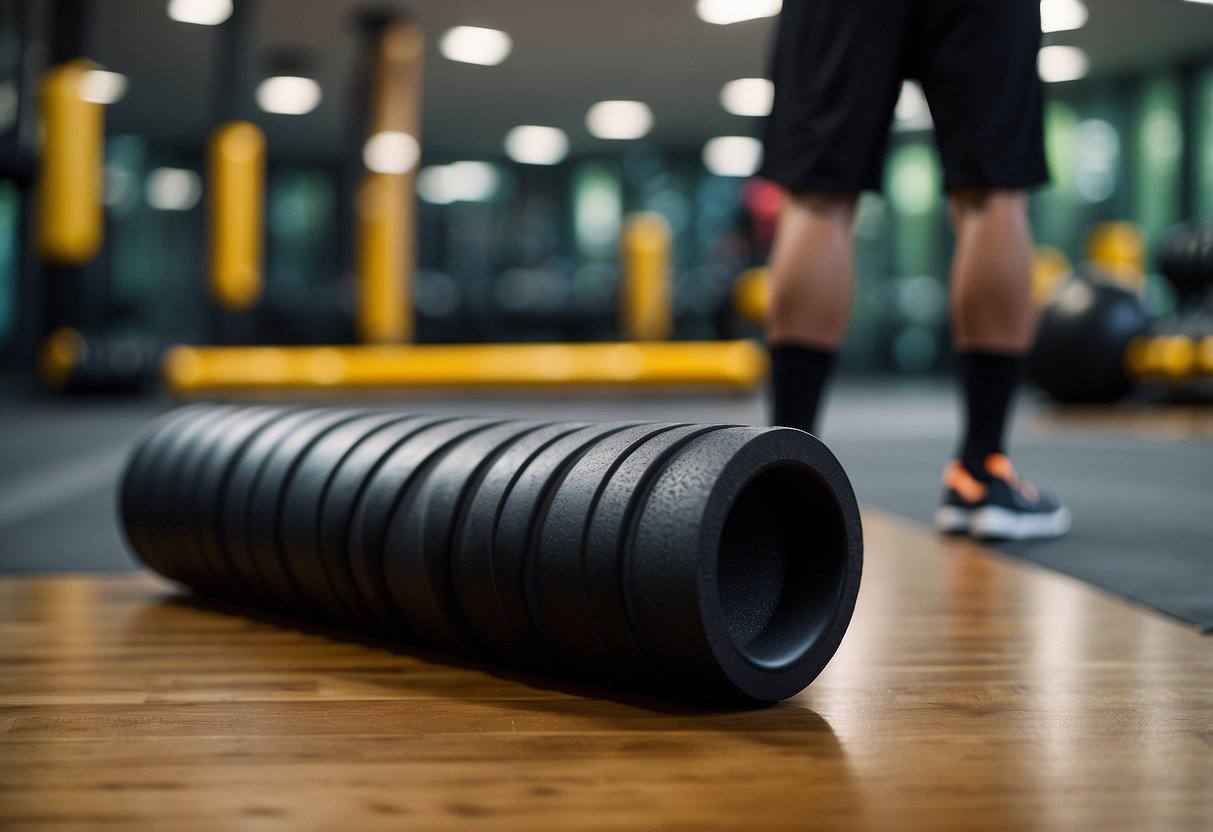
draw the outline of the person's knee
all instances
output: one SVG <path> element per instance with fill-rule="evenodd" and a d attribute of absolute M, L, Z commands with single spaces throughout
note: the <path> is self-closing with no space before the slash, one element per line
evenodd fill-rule
<path fill-rule="evenodd" d="M 958 222 L 973 216 L 1016 217 L 1026 216 L 1028 196 L 1028 192 L 1022 189 L 977 188 L 963 188 L 949 191 L 949 208 L 954 221 Z"/>
<path fill-rule="evenodd" d="M 855 193 L 845 193 L 814 191 L 793 191 L 788 193 L 785 210 L 791 211 L 811 220 L 836 224 L 839 230 L 849 232 L 853 226 L 857 210 L 859 195 Z"/>

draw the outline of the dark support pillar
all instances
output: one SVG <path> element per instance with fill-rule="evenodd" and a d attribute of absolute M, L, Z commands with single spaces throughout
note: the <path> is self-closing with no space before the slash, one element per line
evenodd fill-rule
<path fill-rule="evenodd" d="M 1179 215 L 1181 219 L 1188 219 L 1196 214 L 1196 186 L 1199 168 L 1199 157 L 1203 149 L 1197 146 L 1199 109 L 1197 95 L 1199 64 L 1187 63 L 1180 67 L 1179 75 L 1180 93 L 1180 117 L 1182 144 L 1180 171 L 1179 204 Z"/>
<path fill-rule="evenodd" d="M 212 127 L 230 120 L 248 118 L 250 109 L 250 95 L 253 77 L 252 68 L 254 48 L 254 20 L 257 10 L 257 0 L 239 0 L 233 4 L 232 15 L 217 28 L 218 47 L 215 54 L 214 87 L 212 91 Z"/>
<path fill-rule="evenodd" d="M 37 0 L 0 0 L 0 30 L 16 35 L 0 43 L 0 78 L 17 92 L 16 113 L 11 123 L 0 129 L 0 181 L 10 181 L 17 189 L 19 205 L 13 236 L 15 248 L 13 284 L 14 320 L 11 332 L 0 343 L 0 363 L 20 381 L 27 381 L 36 348 L 36 327 L 41 315 L 41 298 L 34 292 L 40 286 L 30 244 L 33 204 L 31 193 L 35 169 L 36 116 L 33 99 L 36 87 L 32 64 L 29 58 L 37 33 L 35 26 L 45 10 Z"/>
<path fill-rule="evenodd" d="M 43 314 L 37 337 L 38 344 L 56 327 L 67 326 L 82 329 L 92 322 L 88 320 L 84 300 L 85 265 L 44 264 L 41 271 L 41 296 L 43 300 Z M 50 0 L 50 31 L 48 41 L 48 69 L 71 60 L 87 56 L 87 34 L 92 0 Z"/>
<path fill-rule="evenodd" d="M 214 54 L 213 87 L 211 94 L 211 130 L 215 131 L 225 123 L 238 120 L 248 120 L 252 110 L 251 94 L 254 82 L 255 20 L 258 8 L 257 0 L 236 0 L 232 13 L 217 29 L 217 47 Z M 227 309 L 212 297 L 209 307 L 210 339 L 221 344 L 244 344 L 256 342 L 258 309 Z M 208 209 L 207 258 L 209 271 L 214 253 L 213 235 L 216 231 Z M 212 190 L 213 181 L 209 171 L 206 178 L 209 192 L 203 196 L 208 201 L 216 198 Z"/>

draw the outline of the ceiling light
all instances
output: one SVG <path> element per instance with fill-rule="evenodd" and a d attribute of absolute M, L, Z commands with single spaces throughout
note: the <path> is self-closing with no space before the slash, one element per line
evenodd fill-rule
<path fill-rule="evenodd" d="M 180 22 L 202 25 L 217 25 L 222 23 L 230 17 L 233 9 L 232 0 L 169 0 L 167 8 L 167 15 L 173 20 Z"/>
<path fill-rule="evenodd" d="M 652 128 L 653 116 L 649 107 L 644 102 L 625 100 L 612 100 L 599 102 L 592 106 L 587 113 L 586 122 L 589 132 L 597 138 L 623 140 L 637 139 L 647 134 Z"/>
<path fill-rule="evenodd" d="M 1043 81 L 1051 83 L 1077 80 L 1086 76 L 1089 70 L 1089 59 L 1087 53 L 1078 47 L 1062 45 L 1053 45 L 1040 48 L 1038 56 L 1038 72 Z"/>
<path fill-rule="evenodd" d="M 311 78 L 299 76 L 282 75 L 266 78 L 258 85 L 255 95 L 258 105 L 263 111 L 276 114 L 299 115 L 310 112 L 318 106 L 322 97 L 320 85 Z"/>
<path fill-rule="evenodd" d="M 1213 5 L 1213 0 L 1187 0 L 1190 2 L 1199 3 L 1209 5 Z"/>
<path fill-rule="evenodd" d="M 487 201 L 496 194 L 499 184 L 498 170 L 489 163 L 473 161 L 461 161 L 446 165 L 429 166 L 421 170 L 418 176 L 417 189 L 422 199 L 434 204 L 447 204 L 458 201 L 473 202 Z"/>
<path fill-rule="evenodd" d="M 560 129 L 546 126 L 524 125 L 511 129 L 505 139 L 505 149 L 508 156 L 516 162 L 525 164 L 554 165 L 563 160 L 568 153 L 568 140 L 566 134 Z"/>
<path fill-rule="evenodd" d="M 1086 4 L 1081 0 L 1040 0 L 1041 32 L 1046 33 L 1075 30 L 1083 27 L 1089 18 L 1089 14 Z"/>
<path fill-rule="evenodd" d="M 507 33 L 495 29 L 466 26 L 458 26 L 447 31 L 441 39 L 439 47 L 442 54 L 447 58 L 454 61 L 489 66 L 500 64 L 512 51 L 512 40 Z"/>
<path fill-rule="evenodd" d="M 98 69 L 87 71 L 82 79 L 81 96 L 87 102 L 108 105 L 115 103 L 125 95 L 128 84 L 127 79 L 123 74 Z"/>
<path fill-rule="evenodd" d="M 149 174 L 145 184 L 145 198 L 152 208 L 164 211 L 187 211 L 197 204 L 202 194 L 201 178 L 194 170 L 163 167 L 152 170 Z"/>
<path fill-rule="evenodd" d="M 420 155 L 420 148 L 416 139 L 407 133 L 392 131 L 382 131 L 372 135 L 366 142 L 363 149 L 363 161 L 366 168 L 372 172 L 388 174 L 403 174 L 411 170 L 418 162 Z"/>
<path fill-rule="evenodd" d="M 704 146 L 702 156 L 704 164 L 710 172 L 718 176 L 741 177 L 748 177 L 758 169 L 762 155 L 762 145 L 756 138 L 741 136 L 724 136 L 711 139 Z"/>
<path fill-rule="evenodd" d="M 753 19 L 775 16 L 781 12 L 782 0 L 697 0 L 696 12 L 700 19 L 706 22 L 719 25 L 726 25 Z"/>
<path fill-rule="evenodd" d="M 741 116 L 765 116 L 770 114 L 774 93 L 773 82 L 764 78 L 742 78 L 726 83 L 721 91 L 720 100 L 723 107 L 727 112 Z"/>

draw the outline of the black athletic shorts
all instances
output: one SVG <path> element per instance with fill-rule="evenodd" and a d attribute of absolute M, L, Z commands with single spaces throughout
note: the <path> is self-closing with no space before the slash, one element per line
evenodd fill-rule
<path fill-rule="evenodd" d="M 903 78 L 919 79 L 929 103 L 944 171 L 944 187 L 1026 188 L 1048 181 L 1043 142 L 1042 91 L 1036 64 L 1041 35 L 1038 0 L 783 0 L 771 70 L 776 94 L 766 129 L 764 161 L 759 174 L 794 191 L 850 192 L 880 189 L 891 119 Z"/>

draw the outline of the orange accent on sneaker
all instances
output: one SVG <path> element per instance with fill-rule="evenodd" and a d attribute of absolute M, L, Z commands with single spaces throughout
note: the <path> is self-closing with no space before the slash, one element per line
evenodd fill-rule
<path fill-rule="evenodd" d="M 943 480 L 945 487 L 954 491 L 966 502 L 975 503 L 984 498 L 988 490 L 988 486 L 975 478 L 959 461 L 953 460 L 945 466 Z"/>
<path fill-rule="evenodd" d="M 1013 484 L 1018 481 L 1018 476 L 1011 460 L 1005 454 L 995 453 L 987 456 L 984 461 L 984 465 L 987 471 L 992 475 L 1009 483 Z"/>
<path fill-rule="evenodd" d="M 1033 484 L 1025 480 L 1020 479 L 1010 459 L 1004 454 L 995 453 L 986 457 L 984 464 L 987 471 L 992 475 L 1007 482 L 1011 487 L 1020 491 L 1031 500 L 1035 501 L 1039 499 L 1039 492 Z"/>

